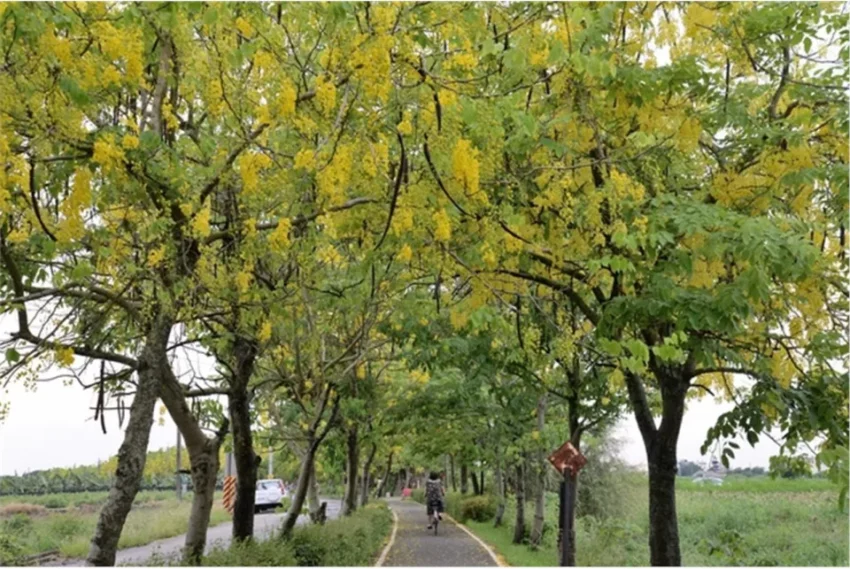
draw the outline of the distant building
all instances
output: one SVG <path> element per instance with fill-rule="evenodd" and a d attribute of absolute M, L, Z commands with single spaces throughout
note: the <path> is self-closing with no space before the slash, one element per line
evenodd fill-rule
<path fill-rule="evenodd" d="M 708 482 L 718 485 L 722 484 L 723 480 L 727 474 L 727 470 L 716 457 L 712 456 L 705 468 L 693 475 L 693 480 L 696 482 Z"/>

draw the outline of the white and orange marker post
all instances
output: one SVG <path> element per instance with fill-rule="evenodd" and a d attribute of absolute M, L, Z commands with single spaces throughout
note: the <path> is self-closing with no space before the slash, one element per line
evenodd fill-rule
<path fill-rule="evenodd" d="M 232 453 L 225 453 L 225 476 L 223 486 L 223 506 L 232 517 L 235 502 L 236 482 L 236 477 L 234 471 L 233 457 Z"/>

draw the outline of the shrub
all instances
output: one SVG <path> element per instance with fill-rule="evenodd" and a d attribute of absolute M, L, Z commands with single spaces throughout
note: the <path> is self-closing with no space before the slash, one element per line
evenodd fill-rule
<path fill-rule="evenodd" d="M 459 521 L 464 522 L 471 520 L 482 522 L 489 521 L 495 517 L 497 506 L 494 496 L 485 495 L 487 496 L 477 496 L 464 499 L 460 501 L 459 516 Z"/>
<path fill-rule="evenodd" d="M 28 515 L 26 516 L 38 515 L 46 513 L 46 508 L 42 505 L 27 503 L 11 503 L 0 507 L 0 517 L 7 517 L 21 515 Z"/>
<path fill-rule="evenodd" d="M 253 541 L 247 542 L 239 542 L 228 548 L 216 548 L 203 558 L 202 564 L 206 566 L 247 566 L 251 567 L 266 566 L 297 566 L 297 561 L 290 545 L 273 538 L 268 540 L 257 542 Z"/>
<path fill-rule="evenodd" d="M 0 532 L 0 566 L 13 566 L 17 564 L 19 559 L 23 552 L 23 547 L 14 536 Z"/>
<path fill-rule="evenodd" d="M 56 509 L 63 508 L 67 506 L 67 501 L 55 496 L 52 496 L 43 501 L 43 505 L 45 508 L 52 509 Z"/>
<path fill-rule="evenodd" d="M 392 525 L 392 517 L 385 503 L 377 502 L 368 505 L 346 518 L 330 521 L 323 525 L 296 527 L 290 539 L 285 541 L 275 538 L 259 542 L 253 541 L 236 544 L 227 549 L 215 549 L 201 559 L 202 566 L 369 566 L 373 564 L 388 535 Z"/>
<path fill-rule="evenodd" d="M 612 437 L 609 432 L 604 431 L 596 437 L 588 437 L 585 451 L 588 461 L 579 478 L 576 516 L 581 517 L 592 517 L 602 520 L 622 516 L 625 491 L 624 482 L 625 465 L 618 457 L 619 441 Z"/>
<path fill-rule="evenodd" d="M 21 536 L 31 531 L 34 525 L 32 519 L 28 516 L 20 513 L 3 522 L 2 527 L 1 525 L 3 533 L 11 534 Z"/>
<path fill-rule="evenodd" d="M 381 547 L 392 524 L 392 516 L 384 503 L 375 503 L 366 506 L 348 518 L 330 521 L 323 526 L 314 525 L 296 529 L 288 543 L 292 550 L 299 566 L 358 566 L 371 565 Z"/>

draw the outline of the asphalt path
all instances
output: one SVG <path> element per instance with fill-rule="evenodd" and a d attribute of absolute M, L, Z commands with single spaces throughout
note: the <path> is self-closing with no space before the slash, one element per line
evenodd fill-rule
<path fill-rule="evenodd" d="M 426 529 L 428 522 L 425 505 L 410 501 L 401 501 L 397 499 L 389 499 L 388 503 L 399 519 L 396 535 L 382 566 L 427 566 L 434 567 L 463 566 L 467 567 L 498 566 L 490 552 L 480 543 L 444 515 L 444 521 L 439 524 L 437 535 Z"/>
<path fill-rule="evenodd" d="M 185 534 L 152 542 L 146 545 L 118 550 L 116 557 L 116 565 L 133 566 L 146 566 L 151 558 L 172 561 L 179 560 L 185 540 Z M 260 513 L 255 515 L 254 522 L 254 538 L 260 540 L 264 540 L 272 537 L 281 525 L 286 513 Z M 232 532 L 232 522 L 226 522 L 208 528 L 206 548 L 207 553 L 216 548 L 225 548 L 230 544 Z M 339 515 L 341 500 L 327 499 L 323 498 L 327 503 L 327 519 L 334 519 Z M 61 566 L 81 566 L 85 564 L 84 560 L 75 559 L 62 561 Z M 297 525 L 304 525 L 309 523 L 309 515 L 300 515 L 297 521 Z"/>

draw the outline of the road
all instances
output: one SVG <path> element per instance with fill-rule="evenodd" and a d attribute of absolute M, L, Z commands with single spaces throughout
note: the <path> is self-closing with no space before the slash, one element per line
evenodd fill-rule
<path fill-rule="evenodd" d="M 146 545 L 119 550 L 116 557 L 116 565 L 143 566 L 148 565 L 147 561 L 154 555 L 158 559 L 178 559 L 185 541 L 185 534 L 174 537 L 156 541 Z M 254 516 L 254 535 L 257 540 L 269 539 L 281 525 L 285 513 L 261 513 Z M 207 534 L 206 553 L 215 548 L 226 547 L 231 542 L 232 522 L 226 522 L 209 528 Z M 333 519 L 338 516 L 340 509 L 340 500 L 323 498 L 327 503 L 327 519 Z M 61 565 L 66 566 L 84 566 L 84 560 L 67 560 Z M 308 523 L 310 518 L 306 515 L 301 515 L 297 521 L 298 526 Z"/>

